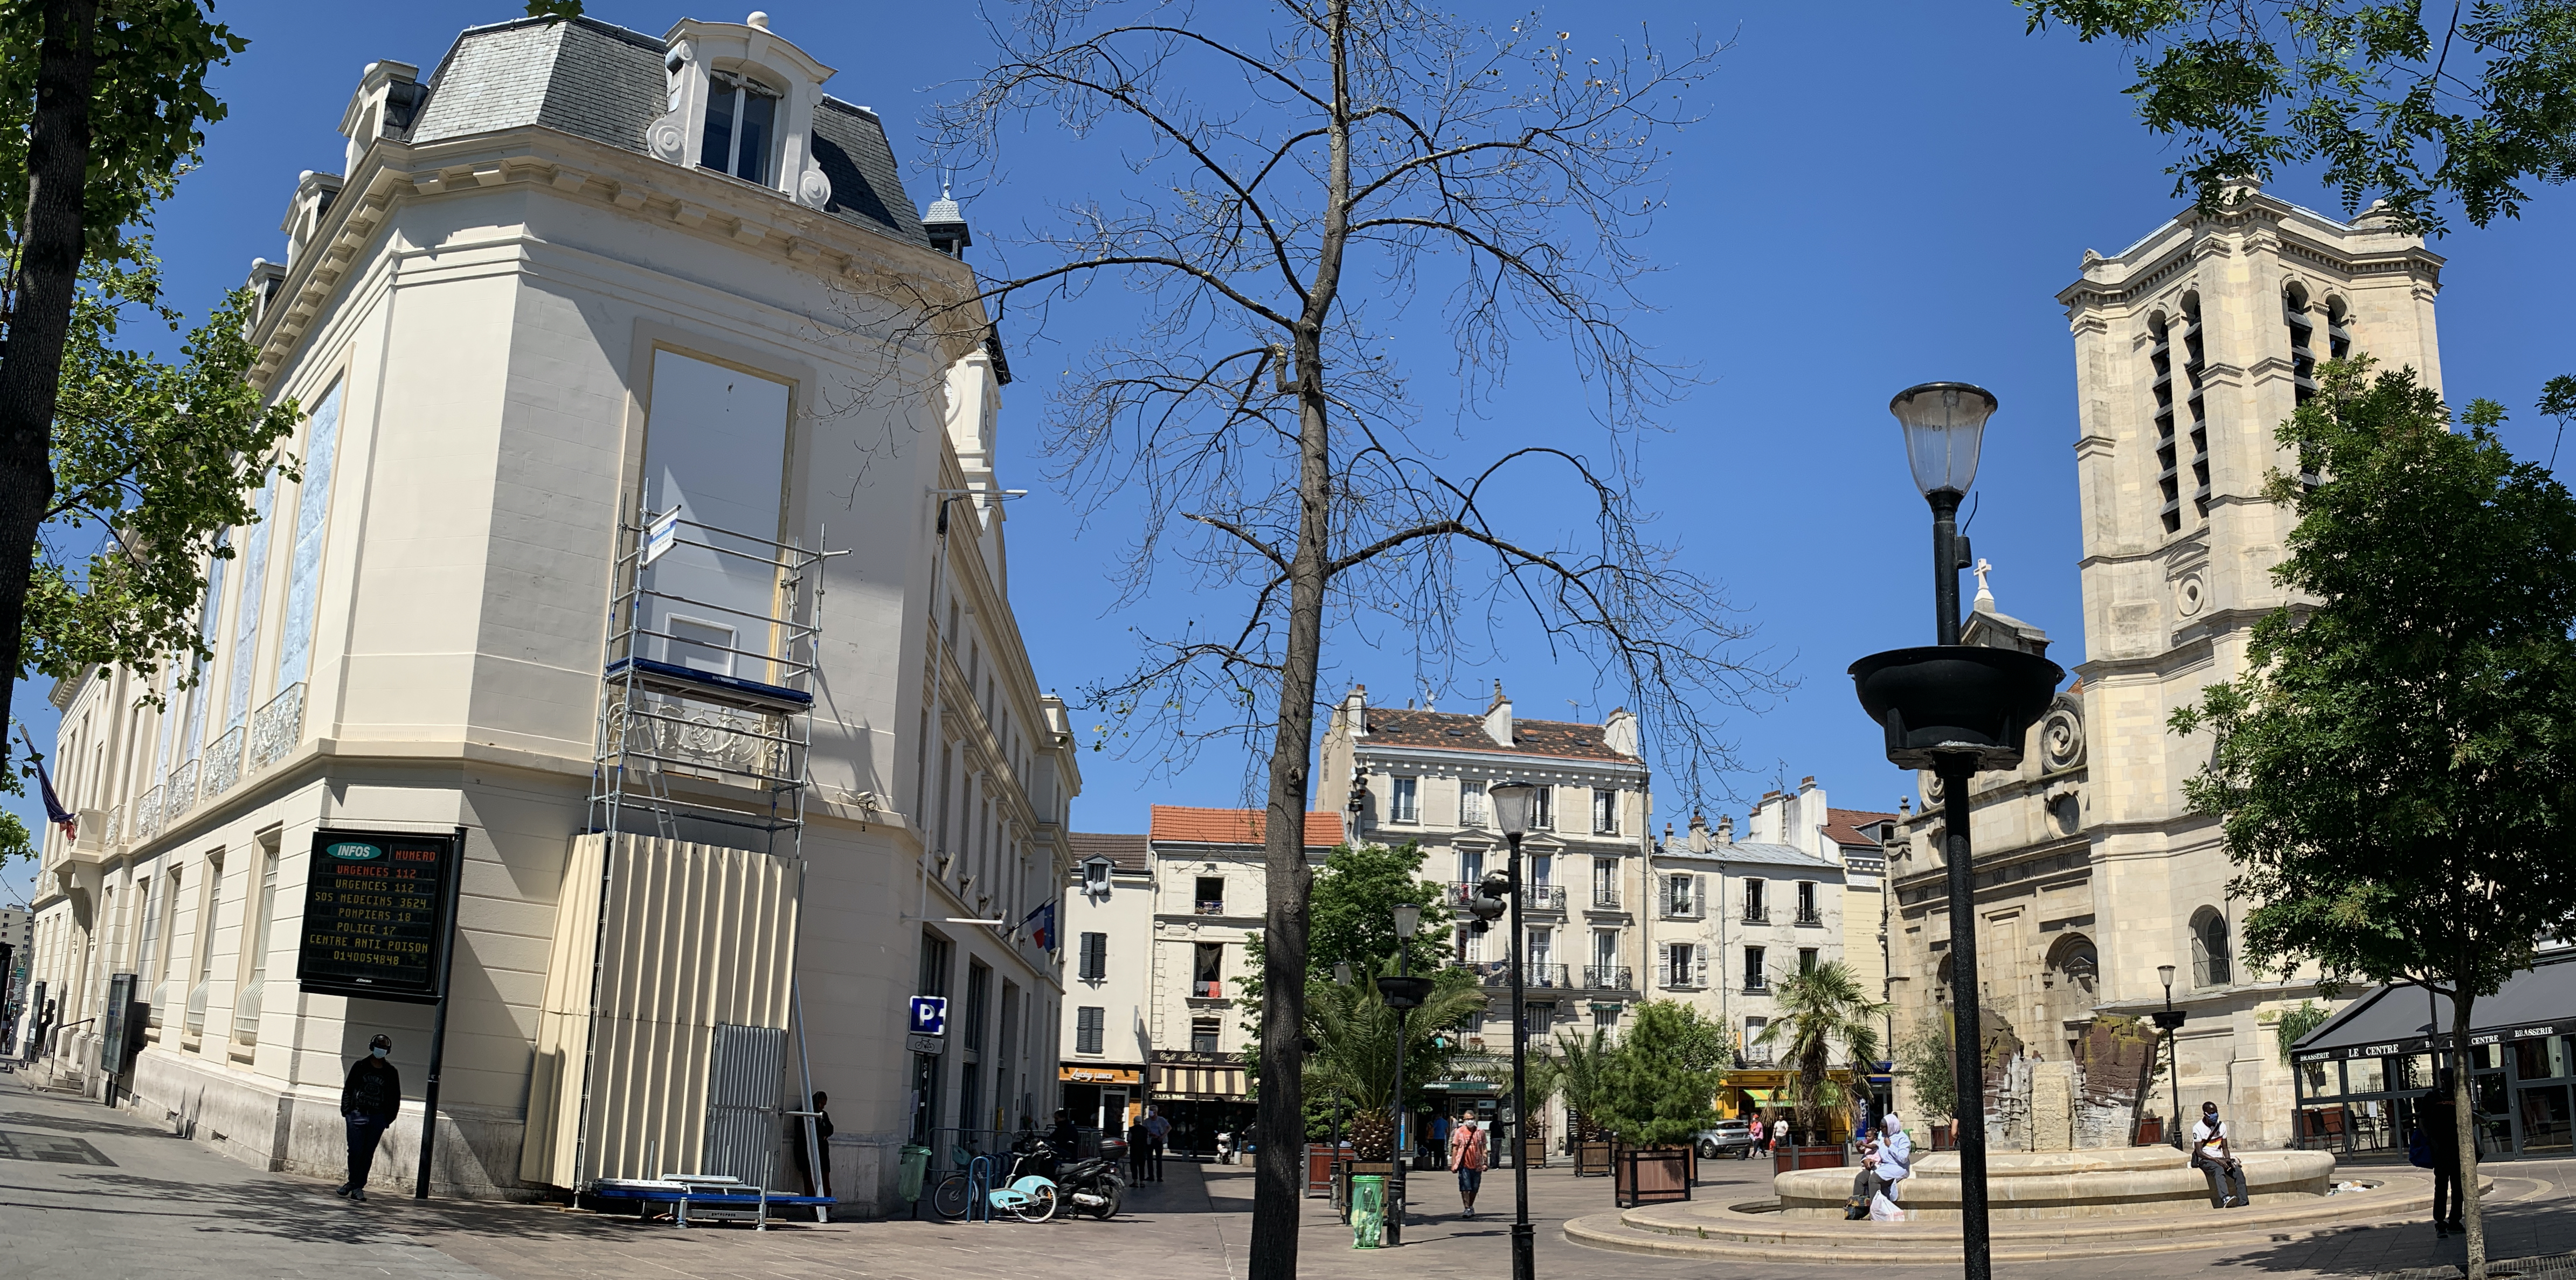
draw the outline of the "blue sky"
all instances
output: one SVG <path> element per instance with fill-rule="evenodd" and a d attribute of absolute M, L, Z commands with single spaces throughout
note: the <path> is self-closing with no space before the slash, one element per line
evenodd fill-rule
<path fill-rule="evenodd" d="M 2068 666 L 2083 650 L 2077 594 L 2072 350 L 2055 297 L 2088 247 L 2114 253 L 2172 215 L 2167 149 L 2130 117 L 2123 56 L 2058 35 L 2031 38 L 2007 0 L 1831 5 L 1595 2 L 1544 17 L 1595 51 L 1645 22 L 1667 42 L 1695 31 L 1732 45 L 1702 92 L 1704 121 L 1677 138 L 1668 207 L 1639 248 L 1664 268 L 1646 291 L 1660 310 L 1637 321 L 1660 356 L 1693 365 L 1702 383 L 1645 442 L 1647 483 L 1638 496 L 1691 571 L 1721 583 L 1797 687 L 1724 725 L 1745 767 L 1708 783 L 1743 799 L 1814 773 L 1843 807 L 1890 808 L 1911 780 L 1888 765 L 1841 672 L 1855 656 L 1930 639 L 1924 507 L 1909 485 L 1886 399 L 1927 378 L 1974 380 L 1998 393 L 1972 533 L 2004 610 L 2047 629 Z M 279 223 L 299 170 L 339 165 L 339 116 L 365 62 L 390 57 L 432 67 L 462 27 L 516 16 L 511 3 L 338 6 L 320 23 L 310 6 L 235 2 L 216 11 L 253 42 L 214 82 L 233 109 L 157 224 L 175 300 L 194 311 L 242 278 L 253 256 L 281 257 Z M 1003 421 L 1004 481 L 1038 490 L 1012 507 L 1013 596 L 1043 684 L 1069 692 L 1133 662 L 1132 626 L 1162 624 L 1192 603 L 1178 581 L 1123 612 L 1104 611 L 1126 531 L 1114 518 L 1085 525 L 1039 480 L 1035 420 L 1068 349 L 1034 341 L 1017 351 Z M 2548 457 L 2552 427 L 2528 410 L 2546 376 L 2576 370 L 2564 322 L 2545 319 L 2575 286 L 2576 199 L 2546 188 L 2521 222 L 2459 231 L 2433 246 L 2450 259 L 2439 311 L 2447 389 L 2456 400 L 2488 395 L 2520 410 L 2504 435 L 2520 454 Z M 772 29 L 839 70 L 828 90 L 880 111 L 907 166 L 920 163 L 919 116 L 988 52 L 970 7 L 771 2 Z M 1525 717 L 1596 716 L 1624 696 L 1509 630 L 1456 666 L 1440 706 L 1475 711 L 1498 676 Z M 1241 803 L 1243 759 L 1210 756 L 1176 778 L 1153 778 L 1146 761 L 1086 751 L 1079 828 L 1140 831 L 1149 803 Z M 966 211 L 985 241 L 1116 178 L 1095 156 L 1021 139 L 1005 178 L 981 190 Z M 1475 445 L 1557 432 L 1580 403 L 1541 375 L 1514 385 L 1469 432 Z M 1364 635 L 1335 635 L 1327 655 L 1327 694 L 1357 679 L 1400 699 L 1415 679 L 1411 651 Z M 730 11 L 594 2 L 592 14 L 659 35 L 680 15 L 739 19 Z M 53 718 L 41 684 L 19 689 L 12 709 L 47 743 Z M 2307 175 L 2283 175 L 2272 192 L 2324 210 L 2334 206 Z M 1446 371 L 1438 336 L 1397 354 L 1428 377 Z M 915 167 L 905 177 L 917 204 L 936 196 L 933 177 Z"/>

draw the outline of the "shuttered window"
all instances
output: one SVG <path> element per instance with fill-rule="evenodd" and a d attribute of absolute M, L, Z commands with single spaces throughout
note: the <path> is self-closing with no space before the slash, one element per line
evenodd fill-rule
<path fill-rule="evenodd" d="M 1103 1052 L 1103 1042 L 1105 1022 L 1105 1007 L 1082 1006 L 1078 1008 L 1077 1029 L 1077 1053 L 1096 1054 Z"/>

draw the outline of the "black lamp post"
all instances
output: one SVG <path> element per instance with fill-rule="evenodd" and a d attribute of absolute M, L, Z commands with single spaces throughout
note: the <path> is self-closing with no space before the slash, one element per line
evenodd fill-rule
<path fill-rule="evenodd" d="M 1386 1005 L 1397 1011 L 1398 1027 L 1392 1107 L 1395 1145 L 1391 1155 L 1391 1193 L 1386 1220 L 1385 1243 L 1391 1246 L 1401 1245 L 1405 1206 L 1406 1156 L 1405 1053 L 1410 1010 L 1421 1006 L 1434 986 L 1433 980 L 1409 975 L 1409 944 L 1418 929 L 1421 906 L 1403 903 L 1393 909 L 1394 929 L 1398 942 L 1399 975 L 1377 977 L 1376 984 Z"/>
<path fill-rule="evenodd" d="M 1510 1135 L 1516 1206 L 1511 1232 L 1512 1280 L 1534 1280 L 1534 1231 L 1529 1219 L 1525 1137 L 1526 1109 L 1525 1070 L 1527 1027 L 1523 1002 L 1525 977 L 1521 843 L 1528 828 L 1536 787 L 1523 781 L 1505 781 L 1488 786 L 1495 822 L 1507 840 L 1509 851 L 1503 885 L 1498 887 L 1509 903 L 1510 1011 L 1512 1019 L 1512 1113 Z M 1491 889 L 1471 908 L 1480 919 L 1490 920 Z"/>
<path fill-rule="evenodd" d="M 1337 1094 L 1334 1099 L 1328 1149 L 1328 1176 L 1334 1187 L 1340 1222 L 1348 1224 L 1350 1210 L 1347 1188 L 1343 1185 L 1344 1171 L 1342 1157 L 1342 1118 L 1344 1098 Z M 1347 988 L 1354 983 L 1354 972 L 1348 961 L 1341 961 L 1334 964 L 1333 971 L 1337 984 Z"/>
<path fill-rule="evenodd" d="M 2152 1015 L 2153 1022 L 2164 1034 L 2174 1108 L 2172 1141 L 2178 1149 L 2187 1146 L 2182 1131 L 2183 1116 L 2179 1094 L 2178 1050 L 2174 1037 L 2187 1018 L 2187 1012 L 2174 1009 L 2172 1002 L 2172 985 L 2177 966 L 2168 964 L 2157 967 L 2165 994 L 2165 1009 Z"/>
<path fill-rule="evenodd" d="M 1871 654 L 1850 667 L 1863 708 L 1884 727 L 1887 757 L 1900 768 L 1934 771 L 1942 788 L 1957 1073 L 1956 1142 L 1960 1166 L 1964 1269 L 1967 1280 L 1988 1280 L 1991 1275 L 1983 1104 L 1982 1033 L 1978 997 L 1969 782 L 1974 772 L 2018 767 L 2025 737 L 2051 700 L 2064 671 L 2040 656 L 2009 649 L 1961 645 L 1958 571 L 1969 563 L 1968 543 L 1956 530 L 1956 512 L 1976 473 L 1982 430 L 1998 403 L 1992 394 L 1967 383 L 1934 382 L 1910 388 L 1891 400 L 1890 411 L 1901 423 L 1914 480 L 1932 509 L 1937 645 Z"/>

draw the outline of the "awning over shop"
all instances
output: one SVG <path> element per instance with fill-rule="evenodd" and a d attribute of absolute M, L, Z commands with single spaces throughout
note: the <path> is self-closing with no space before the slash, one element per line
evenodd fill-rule
<path fill-rule="evenodd" d="M 1154 1096 L 1161 1098 L 1212 1100 L 1237 1100 L 1245 1097 L 1244 1068 L 1240 1066 L 1157 1063 L 1152 1067 Z"/>
<path fill-rule="evenodd" d="M 1735 1090 L 1754 1103 L 1766 1105 L 1775 1101 L 1777 1097 L 1776 1091 L 1767 1089 L 1740 1088 Z"/>
<path fill-rule="evenodd" d="M 2413 986 L 2381 987 L 2360 998 L 2302 1039 L 2293 1049 L 2293 1061 L 2302 1064 L 2334 1060 L 2420 1053 L 2450 1043 L 2454 1014 L 2450 1000 Z M 2576 1033 L 2576 947 L 2542 952 L 2533 968 L 2511 977 L 2496 995 L 2477 999 L 2472 1006 L 2472 1046 Z"/>

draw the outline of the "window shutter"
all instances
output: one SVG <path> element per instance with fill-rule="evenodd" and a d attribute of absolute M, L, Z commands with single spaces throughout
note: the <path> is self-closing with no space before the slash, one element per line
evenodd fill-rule
<path fill-rule="evenodd" d="M 1694 910 L 1703 910 L 1702 905 L 1705 901 L 1702 895 L 1702 876 L 1695 873 L 1690 876 L 1690 899 Z"/>
<path fill-rule="evenodd" d="M 1707 981 L 1707 945 L 1703 943 L 1696 946 L 1694 960 L 1694 984 L 1705 986 Z"/>

